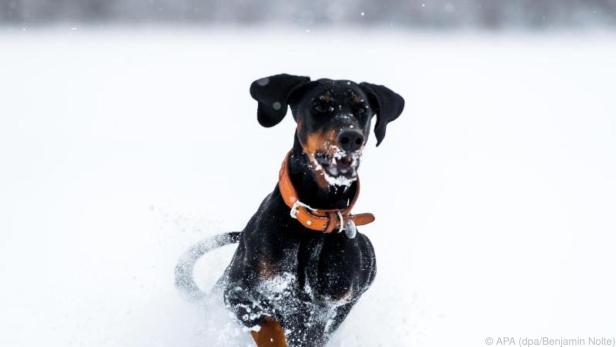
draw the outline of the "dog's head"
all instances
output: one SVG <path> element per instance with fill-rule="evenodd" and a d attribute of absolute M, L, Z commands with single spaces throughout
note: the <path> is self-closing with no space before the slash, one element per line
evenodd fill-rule
<path fill-rule="evenodd" d="M 324 178 L 329 185 L 348 185 L 356 179 L 360 158 L 370 132 L 371 120 L 375 115 L 377 119 L 374 130 L 378 147 L 385 135 L 387 124 L 397 118 L 402 112 L 404 105 L 404 98 L 384 86 L 367 83 L 356 83 L 351 81 L 323 79 L 311 81 L 309 77 L 281 74 L 259 79 L 252 83 L 250 91 L 253 98 L 258 101 L 258 122 L 265 127 L 271 127 L 279 123 L 285 116 L 289 105 L 297 124 L 296 136 L 311 164 L 310 166 L 317 176 Z"/>

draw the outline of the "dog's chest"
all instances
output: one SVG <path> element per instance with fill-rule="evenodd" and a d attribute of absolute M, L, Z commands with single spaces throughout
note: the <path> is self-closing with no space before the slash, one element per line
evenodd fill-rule
<path fill-rule="evenodd" d="M 294 266 L 286 267 L 295 278 L 294 285 L 299 295 L 313 302 L 321 302 L 330 306 L 342 305 L 351 301 L 361 285 L 360 278 L 356 272 L 361 270 L 356 265 L 361 259 L 361 252 L 349 245 L 345 244 L 343 239 L 339 239 L 332 242 L 331 238 L 322 237 L 305 240 L 297 245 L 296 254 L 292 261 Z"/>

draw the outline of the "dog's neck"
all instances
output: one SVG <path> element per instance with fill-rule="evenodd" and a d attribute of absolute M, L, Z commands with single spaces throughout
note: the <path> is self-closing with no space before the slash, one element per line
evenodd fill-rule
<path fill-rule="evenodd" d="M 349 187 L 333 186 L 320 184 L 315 176 L 321 174 L 313 171 L 311 167 L 310 161 L 296 137 L 294 143 L 292 154 L 289 158 L 289 169 L 291 180 L 301 201 L 306 204 L 314 208 L 325 209 L 339 209 L 346 208 L 355 195 L 357 187 L 357 182 L 353 182 Z"/>

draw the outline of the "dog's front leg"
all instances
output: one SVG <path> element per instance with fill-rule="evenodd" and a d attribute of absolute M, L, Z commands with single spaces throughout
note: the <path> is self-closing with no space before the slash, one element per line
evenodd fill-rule
<path fill-rule="evenodd" d="M 262 298 L 255 298 L 255 292 L 250 292 L 238 286 L 230 288 L 226 291 L 224 296 L 226 305 L 234 312 L 236 317 L 241 321 L 243 325 L 252 329 L 251 334 L 258 347 L 287 347 L 287 344 L 283 327 L 271 316 L 276 313 L 270 306 L 266 299 Z"/>
<path fill-rule="evenodd" d="M 253 328 L 260 324 L 264 317 L 268 316 L 272 316 L 274 312 L 270 306 L 268 301 L 257 292 L 249 289 L 244 286 L 234 285 L 226 289 L 224 295 L 224 300 L 226 305 L 243 325 L 249 328 Z"/>
<path fill-rule="evenodd" d="M 272 308 L 266 298 L 262 297 L 257 292 L 248 290 L 240 286 L 233 286 L 225 291 L 224 299 L 227 306 L 235 315 L 240 320 L 243 325 L 252 329 L 251 334 L 258 347 L 287 347 L 284 330 L 278 321 L 272 317 L 277 316 L 276 310 Z"/>

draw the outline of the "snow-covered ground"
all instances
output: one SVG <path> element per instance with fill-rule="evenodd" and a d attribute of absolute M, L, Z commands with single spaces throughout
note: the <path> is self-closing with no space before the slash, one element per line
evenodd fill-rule
<path fill-rule="evenodd" d="M 390 125 L 383 145 L 375 149 L 373 137 L 361 166 L 362 194 L 355 210 L 375 212 L 378 221 L 362 228 L 376 246 L 379 276 L 333 339 L 331 346 L 484 346 L 486 337 L 513 336 L 583 337 L 616 335 L 616 97 L 616 34 L 455 35 L 364 32 L 274 31 L 260 30 L 198 31 L 182 30 L 91 31 L 58 29 L 48 32 L 0 31 L 0 346 L 234 347 L 251 345 L 247 333 L 240 331 L 216 301 L 201 308 L 182 301 L 173 285 L 173 268 L 180 254 L 194 242 L 222 231 L 242 229 L 264 196 L 274 188 L 281 159 L 292 143 L 293 120 L 289 117 L 279 127 L 264 129 L 256 123 L 256 104 L 248 95 L 248 84 L 259 77 L 281 72 L 383 83 L 406 97 L 407 107 L 401 118 Z M 213 252 L 199 262 L 196 274 L 202 287 L 211 286 L 231 257 L 233 246 Z"/>

